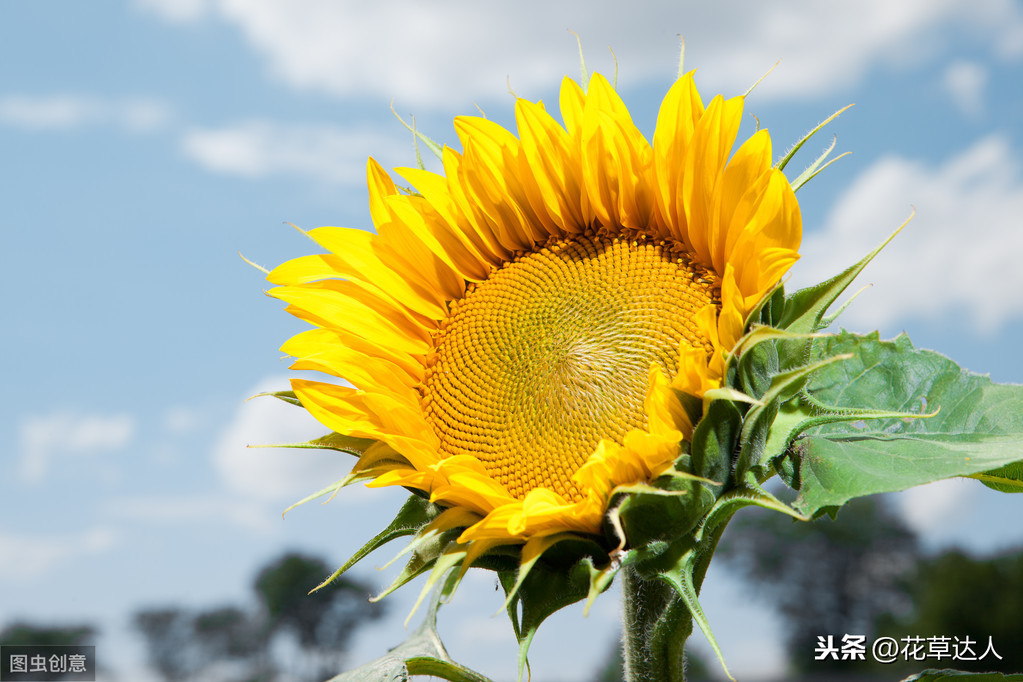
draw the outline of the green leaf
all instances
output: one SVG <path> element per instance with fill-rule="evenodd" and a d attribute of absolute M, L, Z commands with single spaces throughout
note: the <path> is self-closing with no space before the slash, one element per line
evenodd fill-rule
<path fill-rule="evenodd" d="M 972 682 L 1023 682 L 1023 674 L 1004 674 L 996 672 L 975 673 L 948 669 L 929 669 L 906 678 L 901 682 L 958 682 L 963 679 Z"/>
<path fill-rule="evenodd" d="M 993 470 L 970 476 L 975 478 L 987 486 L 997 491 L 1009 493 L 1023 493 L 1023 462 L 1018 462 Z"/>
<path fill-rule="evenodd" d="M 892 341 L 881 341 L 876 333 L 868 336 L 844 333 L 815 342 L 812 356 L 824 357 L 851 352 L 853 358 L 818 369 L 806 387 L 804 397 L 820 411 L 837 415 L 867 408 L 881 411 L 920 414 L 921 418 L 893 417 L 829 423 L 811 428 L 791 445 L 793 465 L 786 475 L 789 485 L 800 491 L 794 507 L 810 516 L 859 496 L 895 491 L 946 478 L 984 473 L 1023 461 L 1023 386 L 993 384 L 988 377 L 972 374 L 945 357 L 931 351 L 915 349 L 904 335 Z M 1019 474 L 1015 466 L 1008 473 Z"/>
<path fill-rule="evenodd" d="M 453 682 L 490 682 L 488 678 L 466 667 L 454 662 L 427 656 L 420 656 L 407 659 L 406 663 L 409 674 L 414 675 L 429 675 Z"/>

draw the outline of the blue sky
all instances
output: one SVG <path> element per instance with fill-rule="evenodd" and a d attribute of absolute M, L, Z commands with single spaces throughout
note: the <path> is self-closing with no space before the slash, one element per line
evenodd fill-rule
<path fill-rule="evenodd" d="M 591 68 L 610 73 L 617 55 L 620 92 L 648 136 L 661 98 L 676 73 L 679 33 L 703 94 L 739 94 L 781 59 L 745 104 L 771 132 L 777 153 L 840 106 L 855 102 L 791 168 L 804 164 L 837 133 L 839 151 L 853 151 L 800 192 L 806 235 L 792 284 L 815 282 L 855 261 L 917 209 L 913 222 L 863 276 L 872 285 L 848 311 L 843 323 L 858 331 L 908 332 L 919 346 L 933 348 L 1000 382 L 1023 382 L 1018 340 L 1023 332 L 1023 180 L 1019 158 L 1023 143 L 1023 5 L 1005 0 L 826 3 L 645 3 L 627 14 L 611 2 L 424 3 L 311 0 L 97 0 L 87 3 L 15 0 L 0 4 L 0 245 L 7 285 L 0 443 L 0 624 L 19 617 L 40 622 L 91 621 L 102 625 L 101 656 L 122 671 L 139 667 L 142 653 L 125 624 L 133 608 L 175 603 L 204 607 L 246 599 L 255 566 L 293 547 L 340 562 L 400 504 L 400 492 L 351 489 L 324 508 L 313 504 L 279 518 L 286 504 L 339 477 L 351 463 L 329 454 L 245 449 L 244 444 L 288 441 L 321 433 L 300 411 L 249 395 L 286 386 L 288 371 L 276 347 L 304 327 L 261 293 L 266 283 L 238 254 L 269 267 L 314 247 L 286 224 L 369 226 L 364 180 L 367 155 L 386 166 L 413 165 L 410 137 L 390 113 L 390 104 L 437 140 L 454 143 L 452 116 L 477 111 L 512 127 L 510 85 L 519 96 L 555 103 L 561 76 L 579 74 L 573 30 L 581 36 Z M 900 494 L 895 502 L 932 548 L 962 543 L 979 553 L 1023 542 L 1019 500 L 956 481 Z M 500 680 L 512 679 L 514 646 L 489 574 L 472 577 L 441 619 L 452 655 Z M 764 609 L 743 613 L 748 596 L 720 569 L 709 578 L 704 604 L 735 672 L 747 680 L 781 660 L 774 619 Z M 534 680 L 583 680 L 596 643 L 614 643 L 618 605 L 608 594 L 585 620 L 575 607 L 541 629 L 533 656 Z M 370 659 L 398 641 L 415 588 L 395 597 L 391 618 L 363 634 L 355 658 Z M 361 575 L 382 583 L 381 558 L 370 560 Z"/>

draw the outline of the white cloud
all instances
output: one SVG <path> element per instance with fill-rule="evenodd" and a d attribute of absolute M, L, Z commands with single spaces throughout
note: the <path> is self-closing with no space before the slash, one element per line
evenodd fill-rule
<path fill-rule="evenodd" d="M 56 457 L 116 451 L 125 447 L 131 440 L 135 432 L 135 420 L 127 414 L 107 415 L 80 415 L 67 412 L 60 412 L 49 415 L 24 418 L 20 424 L 21 476 L 22 480 L 33 483 L 39 482 L 46 477 Z"/>
<path fill-rule="evenodd" d="M 111 529 L 98 527 L 81 534 L 56 536 L 0 534 L 0 556 L 4 557 L 4 561 L 0 562 L 0 580 L 21 581 L 40 578 L 55 568 L 68 565 L 71 559 L 83 555 L 99 554 L 117 545 L 117 536 Z"/>
<path fill-rule="evenodd" d="M 960 60 L 950 65 L 945 71 L 943 76 L 942 87 L 951 97 L 955 105 L 966 115 L 972 117 L 980 116 L 984 107 L 984 97 L 989 75 L 988 70 L 979 64 Z"/>
<path fill-rule="evenodd" d="M 910 204 L 917 206 L 917 216 L 863 273 L 852 290 L 866 283 L 873 283 L 842 316 L 840 324 L 860 331 L 879 328 L 887 333 L 899 331 L 907 318 L 923 318 L 956 323 L 960 328 L 988 334 L 1023 314 L 1023 270 L 1019 266 L 1023 237 L 1018 217 L 1023 215 L 1023 185 L 1016 153 L 1003 136 L 986 137 L 936 168 L 898 157 L 882 158 L 859 177 L 837 202 L 822 229 L 807 236 L 801 250 L 804 256 L 794 269 L 791 287 L 813 284 L 832 276 L 875 247 L 910 214 Z"/>
<path fill-rule="evenodd" d="M 958 520 L 965 517 L 964 511 L 972 506 L 977 498 L 985 489 L 973 479 L 956 478 L 939 481 L 904 491 L 896 497 L 898 508 L 906 522 L 913 530 L 922 535 L 933 535 L 946 530 Z"/>
<path fill-rule="evenodd" d="M 90 95 L 68 94 L 34 95 L 13 94 L 0 97 L 0 124 L 6 125 L 29 131 L 53 131 L 78 129 L 87 126 L 110 125 L 131 133 L 151 132 L 164 126 L 171 117 L 169 108 L 163 103 L 152 99 L 134 98 L 106 99 Z"/>
<path fill-rule="evenodd" d="M 202 423 L 203 419 L 201 412 L 196 409 L 178 406 L 169 409 L 164 413 L 163 420 L 163 425 L 166 430 L 178 434 L 186 433 L 195 429 Z"/>
<path fill-rule="evenodd" d="M 212 0 L 179 4 L 168 0 L 146 0 L 140 3 L 168 20 L 180 21 L 215 15 L 237 26 L 251 45 L 266 57 L 272 74 L 291 85 L 344 95 L 361 94 L 399 98 L 403 105 L 463 104 L 505 94 L 505 74 L 522 95 L 574 67 L 574 42 L 565 29 L 577 31 L 592 57 L 609 63 L 605 46 L 613 47 L 629 83 L 670 75 L 678 33 L 686 37 L 690 60 L 714 86 L 728 92 L 740 92 L 780 58 L 786 62 L 758 91 L 759 97 L 826 94 L 856 82 L 880 64 L 901 65 L 923 60 L 941 50 L 943 29 L 982 36 L 1003 56 L 1011 56 L 1023 26 L 1019 6 L 999 0 L 980 0 L 969 4 L 946 0 L 866 0 L 856 3 L 807 3 L 796 0 L 752 4 L 743 0 L 698 4 L 661 0 L 644 4 L 641 12 L 622 12 L 618 3 L 577 0 L 494 3 L 458 0 L 441 4 L 402 0 L 372 3 L 334 0 Z"/>
<path fill-rule="evenodd" d="M 270 397 L 257 397 L 240 404 L 237 413 L 219 437 L 213 453 L 215 465 L 227 488 L 242 499 L 270 502 L 293 502 L 342 478 L 351 468 L 355 459 L 343 453 L 319 450 L 245 447 L 251 444 L 280 444 L 306 441 L 324 435 L 327 429 L 314 420 L 305 410 Z M 283 377 L 264 380 L 250 394 L 287 389 L 288 381 Z"/>
<path fill-rule="evenodd" d="M 326 126 L 286 126 L 263 121 L 251 121 L 220 129 L 197 129 L 187 132 L 182 139 L 182 149 L 187 157 L 210 171 L 249 178 L 261 178 L 273 175 L 291 174 L 303 176 L 328 184 L 360 185 L 365 182 L 365 165 L 367 157 L 396 158 L 403 151 L 407 157 L 407 147 L 399 147 L 394 138 L 368 130 L 348 130 Z"/>
<path fill-rule="evenodd" d="M 263 533 L 279 526 L 280 514 L 268 511 L 262 503 L 236 499 L 230 496 L 202 495 L 198 496 L 162 497 L 148 495 L 144 497 L 124 497 L 108 501 L 104 508 L 111 516 L 136 521 L 152 521 L 160 523 L 173 524 L 184 522 L 214 522 L 225 520 L 240 527 Z"/>

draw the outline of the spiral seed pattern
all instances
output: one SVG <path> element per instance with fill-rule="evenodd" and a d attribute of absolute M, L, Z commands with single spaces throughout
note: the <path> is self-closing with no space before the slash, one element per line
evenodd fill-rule
<path fill-rule="evenodd" d="M 573 501 L 582 498 L 570 478 L 593 452 L 602 437 L 621 441 L 628 430 L 646 427 L 644 407 L 650 362 L 656 361 L 670 378 L 677 370 L 679 343 L 713 350 L 692 317 L 714 299 L 714 279 L 670 244 L 640 239 L 612 239 L 588 235 L 569 240 L 553 241 L 495 270 L 489 279 L 468 288 L 464 298 L 451 303 L 449 314 L 434 342 L 435 351 L 420 389 L 424 414 L 439 438 L 442 456 L 469 454 L 481 460 L 489 473 L 519 499 L 536 487 L 546 487 Z"/>

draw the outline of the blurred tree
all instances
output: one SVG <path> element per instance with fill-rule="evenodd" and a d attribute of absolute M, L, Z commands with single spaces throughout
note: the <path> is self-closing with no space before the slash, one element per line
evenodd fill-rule
<path fill-rule="evenodd" d="M 961 551 L 953 549 L 921 564 L 914 584 L 913 597 L 916 607 L 911 616 L 900 619 L 889 617 L 879 618 L 878 629 L 881 634 L 894 637 L 949 637 L 949 651 L 955 653 L 957 636 L 961 642 L 968 636 L 974 643 L 971 648 L 978 661 L 946 660 L 943 665 L 963 670 L 1019 673 L 1023 670 L 1023 552 L 1019 550 L 983 559 L 972 558 Z M 989 637 L 998 656 L 987 652 Z"/>
<path fill-rule="evenodd" d="M 54 645 L 69 646 L 94 644 L 97 631 L 95 627 L 90 625 L 60 626 L 40 626 L 22 622 L 15 622 L 0 630 L 0 644 L 9 645 Z"/>
<path fill-rule="evenodd" d="M 275 664 L 270 654 L 267 627 L 261 619 L 234 606 L 227 606 L 201 612 L 195 615 L 192 621 L 193 637 L 198 648 L 197 657 L 203 670 L 219 669 L 219 679 L 229 679 L 247 682 L 260 682 L 273 679 L 275 672 Z"/>
<path fill-rule="evenodd" d="M 133 623 L 145 638 L 150 665 L 168 682 L 176 682 L 189 679 L 200 667 L 195 651 L 195 642 L 192 626 L 192 616 L 187 612 L 178 608 L 158 608 L 138 611 L 133 618 Z"/>
<path fill-rule="evenodd" d="M 369 602 L 370 590 L 366 585 L 346 576 L 310 594 L 310 590 L 318 585 L 332 572 L 321 559 L 290 552 L 263 568 L 256 578 L 254 587 L 265 615 L 270 636 L 289 633 L 295 637 L 311 679 L 334 675 L 340 672 L 346 649 L 356 630 L 370 621 L 380 618 L 384 612 L 382 604 Z"/>
<path fill-rule="evenodd" d="M 353 579 L 339 580 L 312 594 L 308 593 L 331 572 L 323 560 L 298 554 L 287 554 L 261 568 L 254 583 L 257 603 L 252 609 L 227 606 L 196 612 L 174 607 L 141 610 L 134 615 L 134 624 L 145 639 L 150 666 L 167 682 L 177 682 L 194 679 L 239 682 L 266 682 L 276 679 L 321 681 L 340 672 L 346 649 L 357 629 L 384 614 L 381 605 L 368 602 L 369 587 Z"/>
<path fill-rule="evenodd" d="M 256 615 L 231 606 L 196 613 L 177 608 L 148 609 L 137 612 L 134 617 L 134 623 L 145 639 L 150 666 L 167 682 L 195 679 L 214 679 L 226 681 L 253 682 L 272 680 L 275 672 L 273 662 L 268 653 L 268 642 L 265 624 Z"/>
<path fill-rule="evenodd" d="M 833 635 L 840 647 L 842 635 L 865 635 L 871 643 L 876 620 L 886 613 L 905 615 L 912 607 L 911 581 L 920 555 L 915 534 L 887 507 L 882 497 L 854 499 L 832 520 L 825 517 L 810 523 L 797 522 L 776 512 L 744 511 L 728 526 L 718 554 L 749 579 L 762 597 L 774 603 L 785 620 L 787 653 L 792 670 L 802 672 L 850 671 L 870 664 L 869 648 L 864 664 L 848 660 L 814 660 L 819 636 Z"/>

